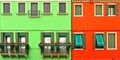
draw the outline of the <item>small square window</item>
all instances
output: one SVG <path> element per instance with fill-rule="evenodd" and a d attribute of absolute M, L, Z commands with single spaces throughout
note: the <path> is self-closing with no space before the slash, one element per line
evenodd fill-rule
<path fill-rule="evenodd" d="M 95 42 L 95 49 L 104 49 L 105 47 L 105 39 L 104 34 L 100 33 L 96 33 L 94 37 L 95 41 L 94 44 Z"/>
<path fill-rule="evenodd" d="M 106 7 L 107 16 L 117 16 L 118 14 L 118 5 L 116 4 L 112 5 L 108 4 Z"/>
<path fill-rule="evenodd" d="M 59 13 L 66 13 L 66 3 L 59 3 Z"/>
<path fill-rule="evenodd" d="M 50 3 L 43 3 L 43 13 L 51 13 L 51 11 L 50 8 L 51 10 Z"/>
<path fill-rule="evenodd" d="M 18 13 L 25 13 L 25 3 L 18 3 Z"/>
<path fill-rule="evenodd" d="M 101 4 L 95 4 L 95 16 L 102 16 L 103 14 L 103 5 Z"/>
<path fill-rule="evenodd" d="M 3 14 L 10 14 L 10 3 L 3 3 Z"/>
<path fill-rule="evenodd" d="M 83 5 L 81 4 L 75 4 L 75 13 L 74 11 L 75 16 L 83 16 Z"/>

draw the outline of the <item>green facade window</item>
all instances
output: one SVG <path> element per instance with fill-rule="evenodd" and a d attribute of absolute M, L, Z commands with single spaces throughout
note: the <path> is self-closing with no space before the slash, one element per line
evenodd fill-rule
<path fill-rule="evenodd" d="M 27 43 L 28 41 L 28 35 L 29 34 L 25 33 L 19 32 L 21 33 L 17 33 L 17 37 L 15 38 L 17 38 L 17 42 L 22 43 Z"/>
<path fill-rule="evenodd" d="M 25 3 L 18 3 L 18 13 L 25 13 Z"/>
<path fill-rule="evenodd" d="M 8 14 L 10 14 L 10 3 L 3 3 L 3 13 Z"/>
<path fill-rule="evenodd" d="M 115 49 L 116 47 L 116 41 L 115 43 L 116 39 L 115 37 L 116 37 L 115 33 L 108 33 L 108 48 L 112 49 L 110 48 Z"/>
<path fill-rule="evenodd" d="M 106 7 L 106 12 L 108 16 L 114 15 L 118 15 L 118 5 L 117 4 L 113 5 L 108 4 Z"/>
<path fill-rule="evenodd" d="M 75 15 L 82 15 L 82 5 L 75 5 Z"/>
<path fill-rule="evenodd" d="M 95 48 L 102 49 L 105 47 L 104 34 L 98 34 L 100 33 L 96 34 L 95 35 Z"/>
<path fill-rule="evenodd" d="M 50 7 L 51 9 L 50 4 L 51 3 L 43 3 L 43 13 L 50 13 L 51 12 Z"/>
<path fill-rule="evenodd" d="M 102 15 L 102 8 L 103 8 L 101 4 L 97 4 L 99 5 L 95 5 L 95 15 Z"/>
<path fill-rule="evenodd" d="M 66 13 L 66 3 L 59 3 L 59 13 Z"/>

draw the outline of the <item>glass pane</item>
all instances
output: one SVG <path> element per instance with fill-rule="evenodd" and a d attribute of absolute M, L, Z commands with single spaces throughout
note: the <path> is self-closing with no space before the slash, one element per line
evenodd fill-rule
<path fill-rule="evenodd" d="M 76 34 L 75 37 L 75 46 L 78 46 L 82 47 L 83 45 L 83 35 L 81 34 Z"/>
<path fill-rule="evenodd" d="M 44 7 L 43 5 L 44 9 L 44 13 L 50 13 L 50 3 L 44 3 Z"/>
<path fill-rule="evenodd" d="M 66 3 L 59 3 L 59 13 L 66 13 Z"/>
<path fill-rule="evenodd" d="M 82 15 L 82 5 L 75 5 L 75 15 Z"/>
<path fill-rule="evenodd" d="M 102 5 L 96 5 L 96 15 L 102 15 Z"/>
<path fill-rule="evenodd" d="M 19 10 L 18 13 L 25 13 L 25 3 L 19 3 L 18 10 Z"/>
<path fill-rule="evenodd" d="M 4 8 L 3 13 L 10 13 L 10 3 L 4 3 L 3 6 L 3 10 Z"/>
<path fill-rule="evenodd" d="M 108 36 L 108 48 L 115 48 L 115 34 L 113 33 L 109 33 Z"/>

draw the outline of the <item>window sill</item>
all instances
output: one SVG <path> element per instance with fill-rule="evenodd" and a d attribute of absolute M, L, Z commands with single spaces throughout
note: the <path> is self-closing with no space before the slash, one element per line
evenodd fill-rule
<path fill-rule="evenodd" d="M 113 17 L 118 15 L 107 15 L 107 16 L 111 16 L 109 17 L 113 16 Z"/>
<path fill-rule="evenodd" d="M 39 18 L 41 16 L 28 16 L 31 18 Z"/>
<path fill-rule="evenodd" d="M 58 13 L 58 15 L 68 15 L 68 13 Z"/>
<path fill-rule="evenodd" d="M 103 17 L 105 15 L 93 15 L 96 17 Z"/>
<path fill-rule="evenodd" d="M 2 13 L 2 15 L 12 15 L 12 13 Z"/>
<path fill-rule="evenodd" d="M 27 13 L 15 13 L 18 15 L 27 15 Z"/>
<path fill-rule="evenodd" d="M 93 50 L 106 50 L 103 48 L 96 48 Z"/>
<path fill-rule="evenodd" d="M 51 13 L 42 13 L 42 15 L 54 15 Z"/>

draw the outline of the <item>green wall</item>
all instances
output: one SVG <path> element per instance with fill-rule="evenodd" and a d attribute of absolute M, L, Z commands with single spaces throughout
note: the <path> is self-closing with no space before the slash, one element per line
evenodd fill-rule
<path fill-rule="evenodd" d="M 41 34 L 39 33 L 49 31 L 54 32 L 54 41 L 56 41 L 56 32 L 69 32 L 69 38 L 71 42 L 71 3 L 70 1 L 66 2 L 67 6 L 66 8 L 67 8 L 68 15 L 58 15 L 58 3 L 57 1 L 53 1 L 51 2 L 52 6 L 51 4 L 52 8 L 52 14 L 54 15 L 42 15 L 42 2 L 38 2 L 40 13 L 40 18 L 31 18 L 28 16 L 28 12 L 30 9 L 30 2 L 26 2 L 26 11 L 27 15 L 19 15 L 15 14 L 17 13 L 17 3 L 19 2 L 10 2 L 11 6 L 10 5 L 12 15 L 4 15 L 0 14 L 0 32 L 14 32 L 14 42 L 16 39 L 15 33 L 18 32 L 28 32 L 29 35 L 28 36 L 30 48 L 29 54 L 28 58 L 23 57 L 19 58 L 15 57 L 4 57 L 0 56 L 0 60 L 35 60 L 33 59 L 40 60 L 70 60 L 71 58 L 71 52 L 68 58 L 62 57 L 63 58 L 52 57 L 54 58 L 46 57 L 48 58 L 43 58 L 40 53 L 40 49 L 38 45 L 40 43 L 41 37 L 40 38 Z M 0 2 L 0 13 L 2 13 L 2 2 Z"/>

